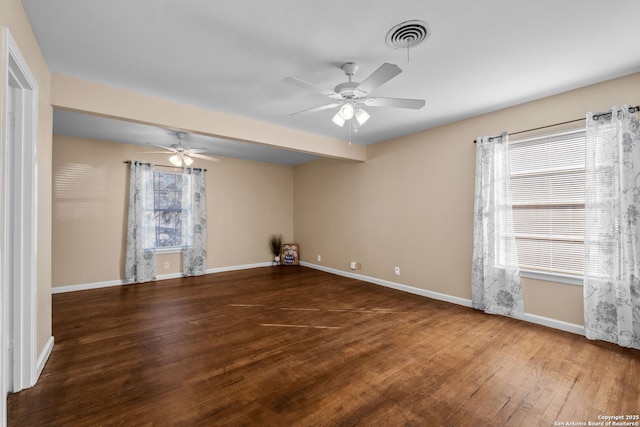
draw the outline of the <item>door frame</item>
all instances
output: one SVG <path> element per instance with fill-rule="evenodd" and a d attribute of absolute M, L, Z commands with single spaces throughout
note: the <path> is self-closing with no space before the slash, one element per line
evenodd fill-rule
<path fill-rule="evenodd" d="M 2 374 L 2 406 L 0 410 L 0 424 L 6 423 L 6 397 L 9 392 L 15 392 L 33 386 L 37 377 L 37 171 L 38 109 L 38 85 L 8 28 L 2 27 L 3 47 L 2 70 L 2 131 L 0 187 L 2 239 L 0 269 L 0 295 L 2 303 L 0 317 L 2 336 L 0 358 Z M 12 338 L 13 357 L 8 356 Z M 11 378 L 10 384 L 5 379 L 10 372 Z M 9 117 L 9 111 L 14 112 L 13 117 Z M 11 296 L 10 302 L 3 296 Z"/>

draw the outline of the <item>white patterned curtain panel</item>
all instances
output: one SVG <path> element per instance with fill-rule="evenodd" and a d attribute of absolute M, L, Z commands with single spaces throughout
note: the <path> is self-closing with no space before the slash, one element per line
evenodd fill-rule
<path fill-rule="evenodd" d="M 474 239 L 472 270 L 472 307 L 490 313 L 520 318 L 524 317 L 523 300 L 516 244 L 514 233 L 511 198 L 511 185 L 509 149 L 507 133 L 495 137 L 482 137 L 477 139 L 476 154 Z"/>
<path fill-rule="evenodd" d="M 640 133 L 637 108 L 626 106 L 603 113 L 591 113 L 587 114 L 586 137 L 585 258 L 584 286 L 585 332 L 587 338 L 612 342 L 622 346 L 640 349 Z"/>
<path fill-rule="evenodd" d="M 207 227 L 205 177 L 205 173 L 203 169 L 189 168 L 185 168 L 183 178 L 182 222 L 183 230 L 183 270 L 184 276 L 195 276 L 206 274 L 207 256 Z"/>
<path fill-rule="evenodd" d="M 154 176 L 154 164 L 136 162 L 132 162 L 130 166 L 130 182 L 126 249 L 125 268 L 125 283 L 140 283 L 155 280 L 156 276 L 155 243 L 154 194 L 153 188 Z"/>

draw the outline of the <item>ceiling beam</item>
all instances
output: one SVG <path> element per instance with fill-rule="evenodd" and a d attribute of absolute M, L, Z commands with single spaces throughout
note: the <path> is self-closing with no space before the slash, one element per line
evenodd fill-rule
<path fill-rule="evenodd" d="M 102 84 L 59 74 L 51 73 L 51 103 L 53 107 L 118 119 L 209 136 L 254 143 L 327 157 L 349 160 L 366 161 L 366 147 L 322 136 L 274 125 L 268 123 L 201 108 Z"/>

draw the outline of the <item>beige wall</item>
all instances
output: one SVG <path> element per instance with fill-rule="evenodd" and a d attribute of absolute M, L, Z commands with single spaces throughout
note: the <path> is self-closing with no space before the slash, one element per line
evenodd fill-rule
<path fill-rule="evenodd" d="M 38 209 L 37 232 L 37 274 L 38 278 L 37 299 L 37 348 L 38 356 L 51 336 L 51 184 L 51 163 L 52 111 L 50 104 L 50 72 L 33 34 L 21 2 L 17 0 L 0 0 L 0 27 L 8 27 L 37 82 L 39 89 L 38 130 L 37 163 Z M 0 62 L 0 75 L 5 76 L 4 64 Z M 0 84 L 0 99 L 3 99 L 3 88 Z M 0 49 L 2 51 L 4 44 L 3 39 Z M 2 113 L 0 104 L 0 118 Z M 5 53 L 1 53 L 3 58 Z"/>
<path fill-rule="evenodd" d="M 470 300 L 475 152 L 474 138 L 481 135 L 495 135 L 504 130 L 513 132 L 584 117 L 586 112 L 608 110 L 611 106 L 628 103 L 635 105 L 640 102 L 640 73 L 621 78 L 374 145 L 368 147 L 366 164 L 325 159 L 297 166 L 294 170 L 294 221 L 295 239 L 301 246 L 301 260 L 349 272 L 349 261 L 359 261 L 363 268 L 355 273 Z M 526 313 L 577 324 L 583 324 L 582 287 L 523 279 Z M 401 276 L 394 276 L 394 266 L 401 267 Z M 322 255 L 322 263 L 317 263 L 316 256 Z"/>
<path fill-rule="evenodd" d="M 122 161 L 129 160 L 150 161 L 157 164 L 168 164 L 168 155 L 135 154 L 145 147 L 55 135 L 53 139 L 53 182 L 54 188 L 53 211 L 53 287 L 119 280 L 123 278 L 129 167 Z M 196 159 L 194 166 L 207 168 L 208 268 L 224 267 L 266 262 L 271 258 L 267 243 L 270 233 L 280 233 L 289 238 L 293 237 L 293 167 L 226 158 L 221 158 L 221 162 L 213 163 Z M 157 275 L 180 272 L 182 268 L 180 254 L 164 254 L 157 257 Z M 164 262 L 169 262 L 169 269 L 164 269 Z M 168 171 L 172 168 L 157 168 Z"/>

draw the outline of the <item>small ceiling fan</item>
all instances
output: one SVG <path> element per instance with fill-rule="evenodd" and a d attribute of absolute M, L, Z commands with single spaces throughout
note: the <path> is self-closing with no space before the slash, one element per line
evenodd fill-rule
<path fill-rule="evenodd" d="M 362 125 L 371 117 L 361 106 L 374 107 L 384 107 L 414 109 L 420 109 L 425 105 L 425 101 L 421 99 L 395 98 L 371 97 L 370 94 L 377 88 L 401 73 L 403 71 L 395 64 L 385 63 L 360 83 L 351 80 L 358 70 L 358 65 L 353 62 L 346 62 L 341 68 L 348 77 L 348 81 L 339 84 L 332 90 L 320 86 L 294 77 L 285 77 L 283 81 L 321 94 L 331 98 L 333 102 L 290 114 L 294 115 L 322 111 L 328 109 L 339 107 L 338 111 L 331 120 L 341 128 L 347 121 L 350 125 L 356 125 L 352 120 L 356 121 L 358 125 Z"/>
<path fill-rule="evenodd" d="M 169 159 L 170 162 L 177 167 L 186 166 L 190 166 L 193 162 L 193 158 L 197 158 L 205 160 L 217 162 L 219 159 L 201 154 L 208 151 L 204 148 L 198 148 L 188 149 L 182 145 L 182 140 L 186 137 L 187 133 L 178 131 L 174 133 L 178 140 L 178 144 L 173 144 L 168 147 L 156 144 L 149 144 L 152 146 L 160 148 L 166 151 L 157 151 L 143 152 L 146 154 L 159 154 L 174 153 Z"/>

